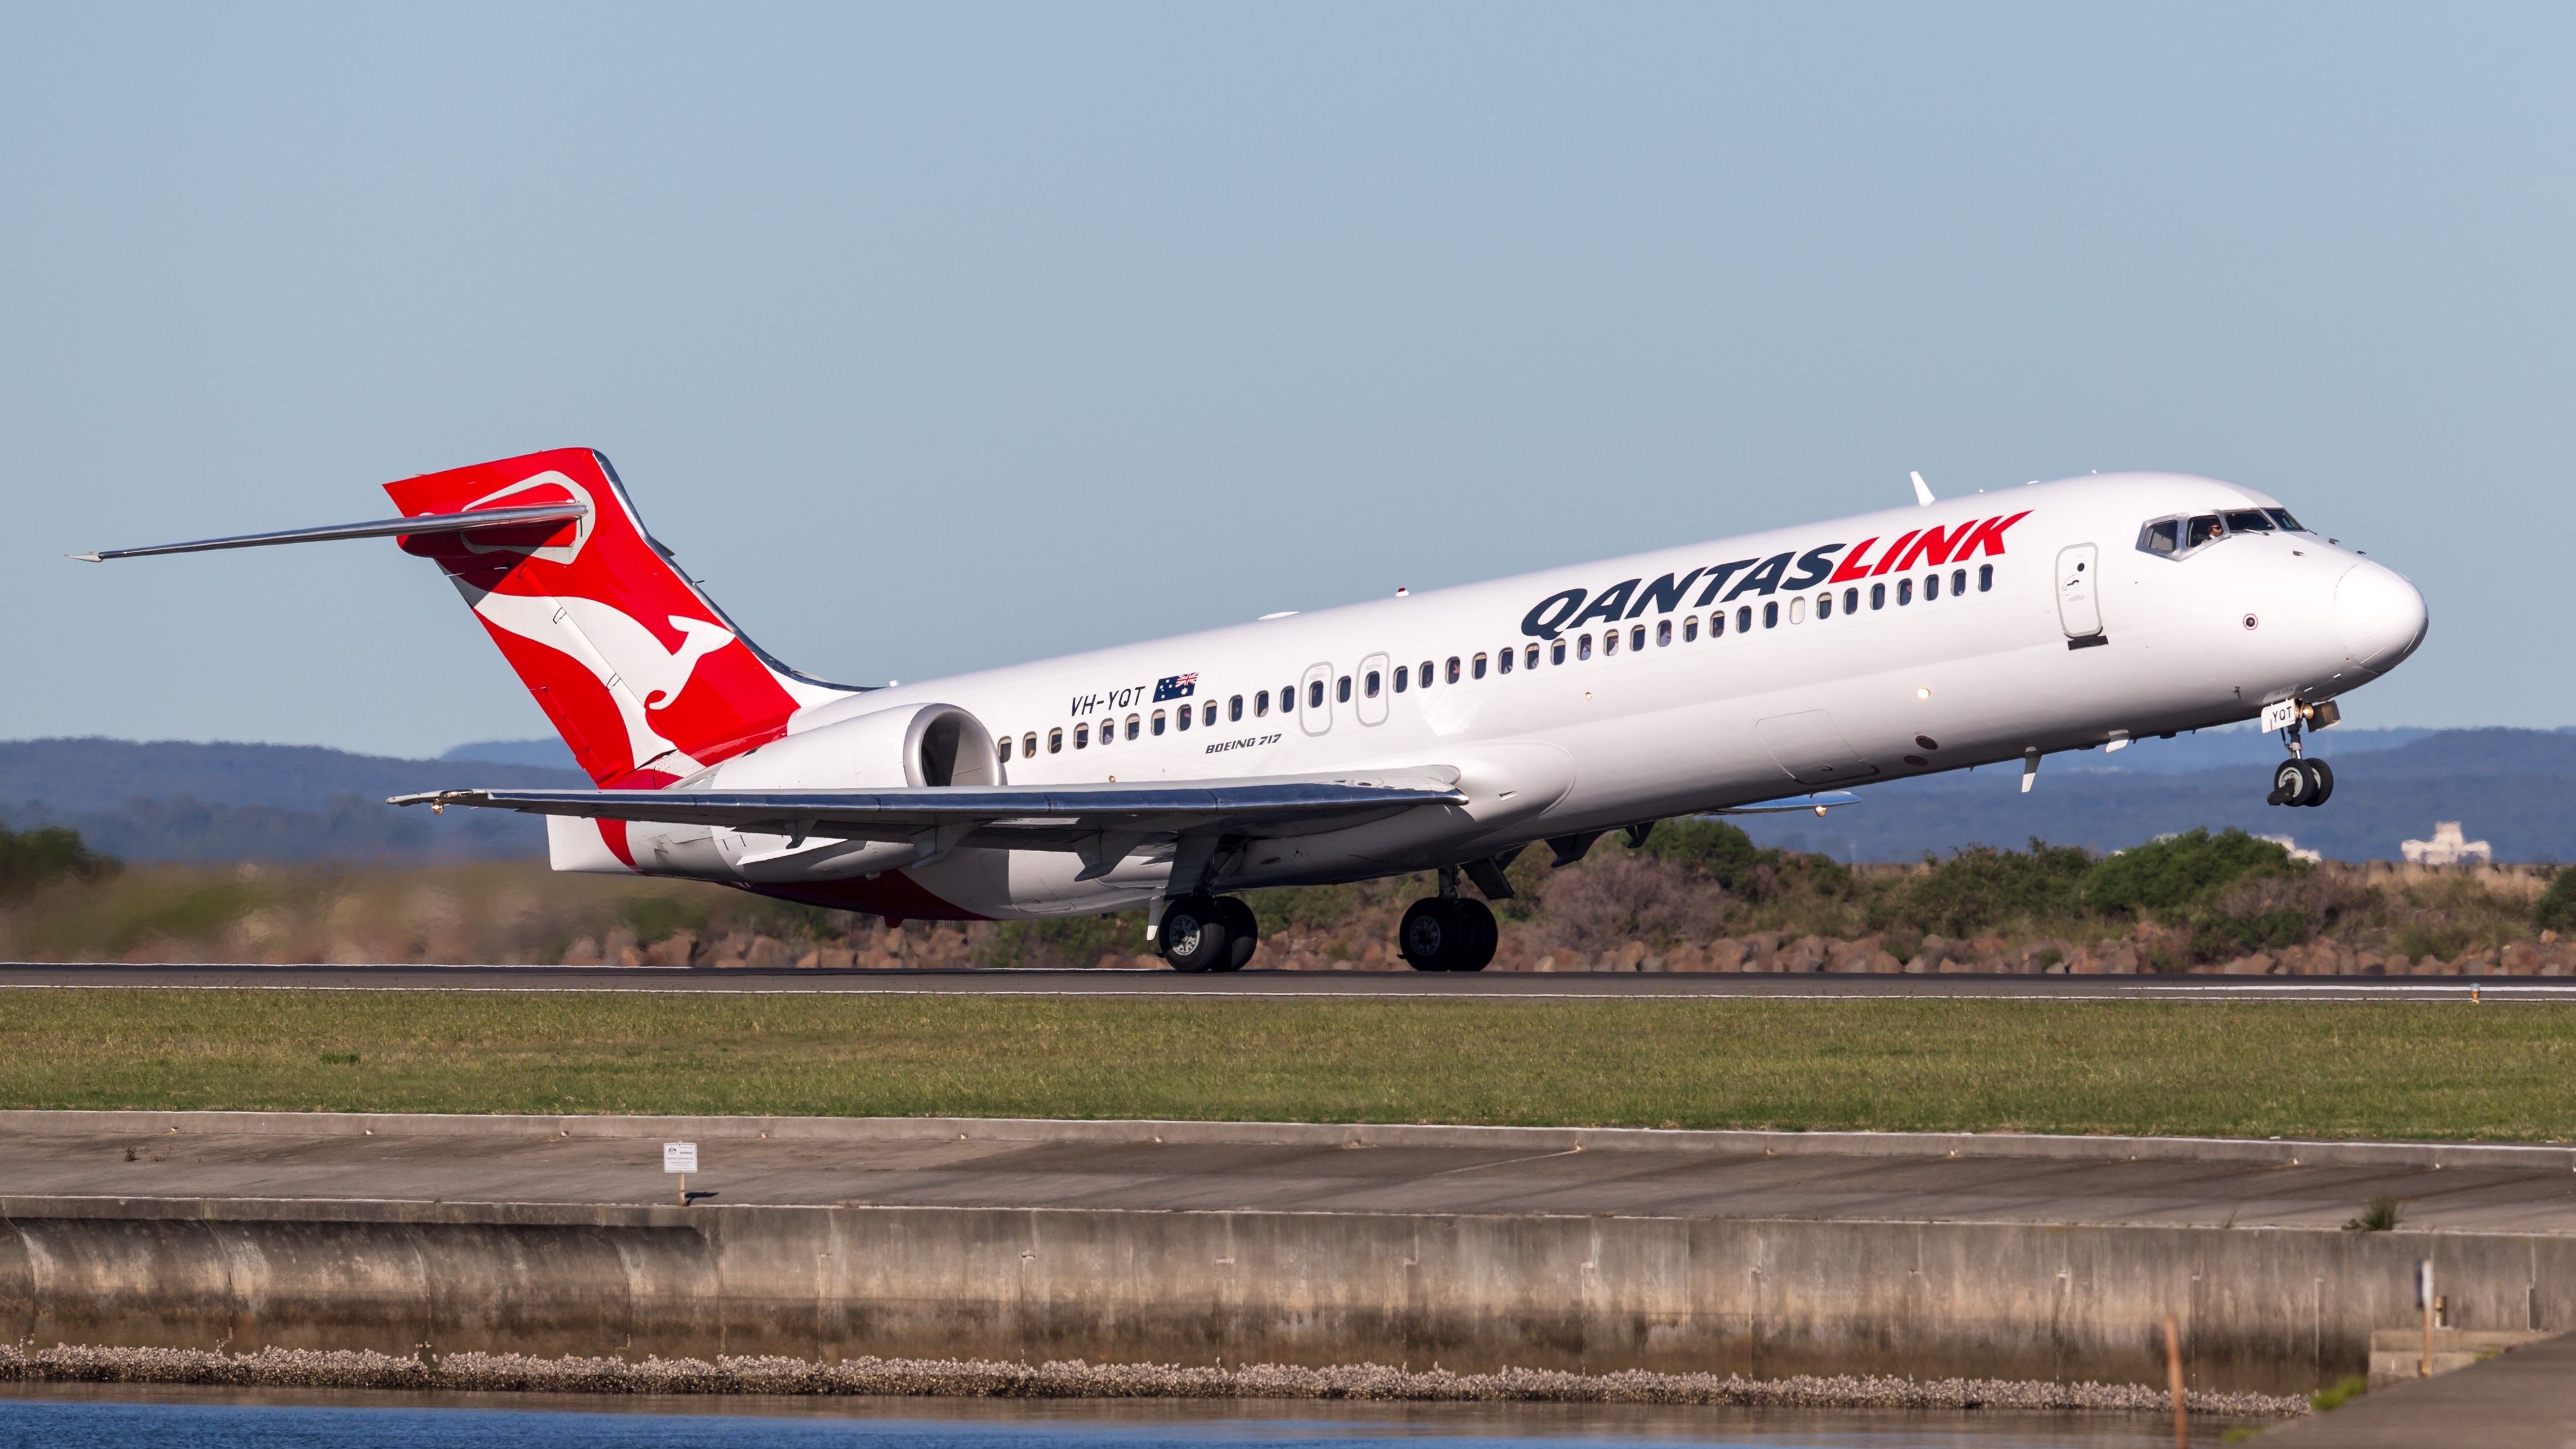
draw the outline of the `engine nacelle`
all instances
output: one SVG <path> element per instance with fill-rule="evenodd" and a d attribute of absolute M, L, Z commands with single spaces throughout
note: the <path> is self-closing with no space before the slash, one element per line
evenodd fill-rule
<path fill-rule="evenodd" d="M 777 739 L 667 787 L 671 792 L 846 789 L 1003 784 L 998 752 L 990 732 L 971 713 L 950 704 L 926 704 L 883 710 Z M 650 874 L 772 883 L 845 879 L 929 862 L 942 853 L 932 842 L 847 840 L 816 834 L 803 838 L 688 825 L 639 823 L 629 827 L 627 840 L 636 868 Z M 597 827 L 579 821 L 578 828 L 552 831 L 556 869 L 623 868 L 590 843 Z"/>
<path fill-rule="evenodd" d="M 953 705 L 929 704 L 877 712 L 778 739 L 672 787 L 719 791 L 999 785 L 1003 778 L 994 739 L 973 715 Z M 847 840 L 818 835 L 798 841 L 789 836 L 718 829 L 712 832 L 712 844 L 731 871 L 744 879 L 764 883 L 845 879 L 928 862 L 942 852 L 932 842 Z"/>

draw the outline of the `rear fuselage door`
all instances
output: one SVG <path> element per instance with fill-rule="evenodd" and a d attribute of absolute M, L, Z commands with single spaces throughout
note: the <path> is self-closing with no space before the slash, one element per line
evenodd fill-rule
<path fill-rule="evenodd" d="M 2090 543 L 2069 546 L 2061 550 L 2057 559 L 2057 593 L 2058 607 L 2064 632 L 2071 639 L 2095 638 L 2104 632 L 2098 601 L 2098 548 Z"/>
<path fill-rule="evenodd" d="M 1332 696 L 1334 673 L 1331 663 L 1315 663 L 1307 669 L 1300 684 L 1297 705 L 1300 726 L 1307 735 L 1320 735 L 1330 730 L 1334 705 Z"/>

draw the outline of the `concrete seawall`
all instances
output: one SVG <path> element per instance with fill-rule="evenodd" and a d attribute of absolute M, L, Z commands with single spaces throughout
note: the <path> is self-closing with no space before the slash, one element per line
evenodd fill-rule
<path fill-rule="evenodd" d="M 1170 1211 L 891 1206 L 669 1206 L 156 1198 L 0 1197 L 0 1334 L 25 1343 L 646 1356 L 969 1357 L 1323 1365 L 1367 1361 L 1475 1371 L 1512 1367 L 1785 1375 L 1812 1371 L 2156 1383 L 2163 1373 L 2156 1328 L 2167 1311 L 2183 1319 L 2195 1388 L 2295 1393 L 2366 1366 L 2370 1330 L 2406 1321 L 2414 1259 L 2435 1256 L 2460 1322 L 2545 1329 L 2576 1326 L 2576 1236 L 2287 1229 L 1429 1213 Z"/>

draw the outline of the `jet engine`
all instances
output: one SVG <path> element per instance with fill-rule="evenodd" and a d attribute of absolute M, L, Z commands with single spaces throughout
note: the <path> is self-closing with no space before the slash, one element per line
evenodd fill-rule
<path fill-rule="evenodd" d="M 972 714 L 957 706 L 933 703 L 882 710 L 782 737 L 671 785 L 669 791 L 810 790 L 999 785 L 1005 782 L 993 736 Z M 650 873 L 769 883 L 843 879 L 931 863 L 947 850 L 935 838 L 901 841 L 850 840 L 817 835 L 795 837 L 689 825 L 634 825 L 629 843 L 637 867 Z"/>

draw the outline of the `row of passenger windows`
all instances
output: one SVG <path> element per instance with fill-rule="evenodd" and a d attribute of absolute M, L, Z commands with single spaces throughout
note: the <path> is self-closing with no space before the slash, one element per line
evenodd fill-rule
<path fill-rule="evenodd" d="M 1585 634 L 1475 655 L 1394 667 L 1391 687 L 1396 694 L 1488 677 L 1489 672 L 1510 675 L 1517 666 L 1537 670 L 1544 657 L 1555 666 L 1595 656 L 1596 636 Z M 1097 726 L 1097 743 L 1105 749 L 1124 739 L 1191 730 L 1196 722 L 1213 728 L 1220 720 L 1220 703 L 1212 699 L 1197 706 L 1183 704 L 1167 718 L 1164 710 L 1104 720 Z M 1910 607 L 1917 599 L 1918 581 L 1911 576 L 1867 586 L 1867 608 Z M 1927 602 L 1967 593 L 1971 582 L 1968 569 L 1929 573 L 1920 579 L 1920 597 Z M 1806 622 L 1810 600 L 1802 594 L 1787 601 L 1767 600 L 1757 610 L 1761 628 Z M 1813 596 L 1813 614 L 1820 620 L 1861 611 L 1864 591 L 1857 586 Z M 1649 627 L 1640 622 L 1624 632 L 1614 628 L 1598 637 L 1603 656 L 1649 648 Z M 1756 627 L 1757 607 L 1745 604 L 1732 611 L 1732 629 L 1741 635 Z M 1721 638 L 1730 630 L 1730 611 L 1720 608 L 1707 616 L 1707 637 Z M 1318 678 L 1305 683 L 1306 707 L 1320 709 L 1326 704 L 1327 682 Z M 1388 682 L 1373 669 L 1356 681 L 1366 698 L 1378 698 Z M 1665 617 L 1652 626 L 1653 645 L 1670 646 L 1676 638 L 1675 621 Z M 1273 693 L 1265 688 L 1250 696 L 1250 715 L 1259 719 L 1272 713 Z M 1086 721 L 1070 728 L 1071 747 L 1078 750 L 1092 747 L 1095 727 Z M 1680 620 L 1679 637 L 1685 644 L 1701 638 L 1702 618 L 1694 614 Z M 1223 716 L 1230 723 L 1246 718 L 1246 697 L 1238 694 L 1223 702 Z M 1355 678 L 1345 674 L 1332 683 L 1334 701 L 1347 704 L 1353 697 Z M 1297 707 L 1298 685 L 1279 688 L 1276 707 L 1283 715 Z M 1066 748 L 1067 731 L 1060 727 L 1047 731 L 1044 751 L 1052 755 Z M 1033 759 L 1040 751 L 1040 736 L 1031 730 L 1018 738 L 1019 752 Z M 1992 591 L 1995 567 L 1988 562 L 1974 572 L 1977 592 Z M 1006 736 L 998 742 L 1000 759 L 1013 759 L 1014 739 Z"/>

